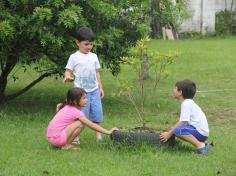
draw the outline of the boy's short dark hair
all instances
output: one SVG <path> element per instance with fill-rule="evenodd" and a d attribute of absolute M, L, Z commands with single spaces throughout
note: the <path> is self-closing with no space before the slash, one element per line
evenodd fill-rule
<path fill-rule="evenodd" d="M 77 32 L 77 37 L 76 37 L 78 41 L 88 41 L 92 42 L 94 40 L 95 36 L 93 32 L 90 28 L 86 27 L 81 27 Z"/>
<path fill-rule="evenodd" d="M 186 99 L 193 99 L 194 96 L 196 92 L 196 85 L 193 81 L 189 80 L 185 79 L 187 80 L 183 80 L 176 82 L 175 86 L 177 87 L 178 91 L 182 91 L 183 98 Z"/>

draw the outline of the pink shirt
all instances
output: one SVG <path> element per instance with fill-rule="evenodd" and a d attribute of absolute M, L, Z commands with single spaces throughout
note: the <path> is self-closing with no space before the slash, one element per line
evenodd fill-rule
<path fill-rule="evenodd" d="M 64 107 L 60 110 L 57 113 L 54 117 L 50 122 L 47 129 L 47 137 L 54 137 L 60 133 L 62 131 L 69 125 L 76 121 L 77 120 L 82 116 L 84 116 L 83 112 L 80 111 L 77 107 L 73 106 L 66 105 L 65 107 Z"/>

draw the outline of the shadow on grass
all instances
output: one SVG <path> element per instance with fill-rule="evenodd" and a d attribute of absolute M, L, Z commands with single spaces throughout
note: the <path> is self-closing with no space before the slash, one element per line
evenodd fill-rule
<path fill-rule="evenodd" d="M 164 144 L 159 145 L 155 145 L 145 142 L 139 142 L 130 144 L 118 144 L 113 142 L 108 139 L 99 144 L 99 148 L 100 147 L 104 149 L 113 151 L 118 152 L 133 154 L 139 153 L 142 152 L 144 153 L 148 151 L 151 152 L 156 153 L 160 151 L 163 153 L 171 153 L 169 154 L 183 153 L 187 154 L 190 153 L 195 152 L 194 148 L 192 146 L 186 145 L 181 141 L 177 140 L 176 141 L 175 145 L 172 146 Z"/>

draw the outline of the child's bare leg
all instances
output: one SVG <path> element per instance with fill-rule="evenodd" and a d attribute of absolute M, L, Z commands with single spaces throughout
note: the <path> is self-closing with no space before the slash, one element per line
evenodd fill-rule
<path fill-rule="evenodd" d="M 102 140 L 102 134 L 101 133 L 96 131 L 96 138 L 98 141 Z M 93 122 L 96 123 L 98 125 L 99 125 L 101 124 L 97 122 Z"/>
<path fill-rule="evenodd" d="M 102 134 L 100 132 L 96 132 L 96 139 L 98 140 L 102 140 Z"/>
<path fill-rule="evenodd" d="M 176 137 L 179 137 L 184 140 L 192 144 L 197 148 L 201 148 L 205 147 L 205 143 L 203 142 L 198 141 L 193 135 L 179 135 Z"/>
<path fill-rule="evenodd" d="M 83 129 L 83 125 L 78 119 L 77 121 L 68 126 L 65 130 L 66 133 L 68 137 L 67 142 L 67 144 L 71 144 L 74 139 L 80 134 Z"/>
<path fill-rule="evenodd" d="M 78 137 L 81 132 L 82 132 L 83 128 L 83 126 L 81 127 L 76 129 L 72 135 L 68 140 L 68 143 L 72 143 L 76 137 Z"/>

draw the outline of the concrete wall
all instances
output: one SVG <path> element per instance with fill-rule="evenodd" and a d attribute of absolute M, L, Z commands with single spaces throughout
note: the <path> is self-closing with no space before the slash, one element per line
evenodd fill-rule
<path fill-rule="evenodd" d="M 201 1 L 199 0 L 190 0 L 188 3 L 188 12 L 190 17 L 181 25 L 181 31 L 196 31 L 200 32 L 200 13 Z"/>
<path fill-rule="evenodd" d="M 231 6 L 232 0 L 215 0 L 215 8 L 216 12 L 226 9 L 230 10 L 231 8 Z M 234 3 L 233 8 L 234 12 L 236 9 L 236 0 L 233 0 L 233 5 Z"/>
<path fill-rule="evenodd" d="M 232 0 L 188 0 L 188 10 L 190 17 L 181 25 L 180 30 L 180 31 L 184 32 L 185 31 L 194 31 L 203 33 L 203 34 L 207 32 L 214 32 L 215 30 L 215 16 L 216 12 L 220 11 L 226 9 L 224 8 L 230 9 Z M 233 10 L 236 10 L 236 0 L 233 0 L 234 2 Z"/>

